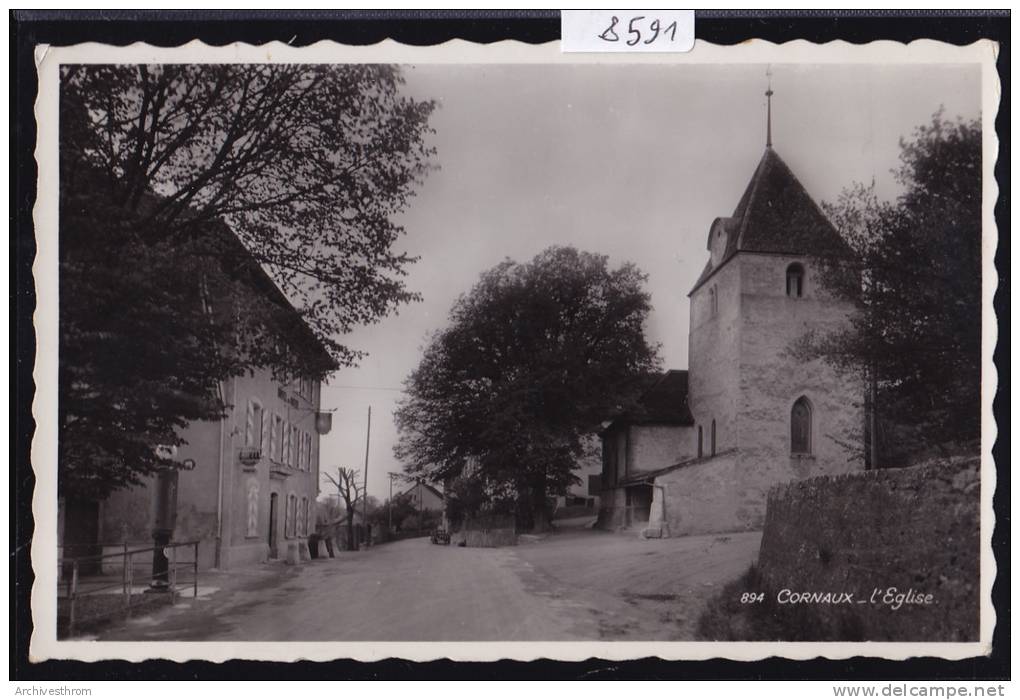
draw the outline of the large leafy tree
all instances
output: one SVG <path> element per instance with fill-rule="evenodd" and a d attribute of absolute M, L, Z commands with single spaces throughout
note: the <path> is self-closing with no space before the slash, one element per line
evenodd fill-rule
<path fill-rule="evenodd" d="M 403 97 L 399 69 L 381 65 L 106 65 L 65 67 L 62 76 L 60 106 L 60 491 L 70 497 L 96 498 L 163 466 L 176 466 L 171 453 L 155 448 L 180 444 L 179 429 L 191 421 L 218 417 L 226 407 L 217 383 L 260 366 L 270 368 L 279 376 L 324 376 L 338 366 L 354 364 L 361 354 L 335 339 L 357 325 L 372 322 L 417 298 L 400 279 L 414 259 L 394 247 L 403 232 L 393 216 L 404 208 L 431 166 L 433 151 L 425 142 L 433 104 Z"/>
<path fill-rule="evenodd" d="M 826 210 L 852 249 L 850 258 L 826 261 L 821 280 L 829 290 L 856 303 L 858 312 L 843 330 L 808 337 L 801 350 L 811 356 L 822 357 L 841 368 L 873 377 L 872 407 L 877 434 L 872 439 L 882 448 L 878 466 L 899 464 L 933 446 L 950 451 L 979 438 L 980 430 L 982 180 L 981 175 L 982 132 L 978 121 L 946 121 L 940 113 L 901 144 L 901 165 L 896 173 L 904 191 L 894 202 L 880 201 L 873 186 L 852 185 Z"/>
<path fill-rule="evenodd" d="M 644 327 L 651 300 L 643 287 L 646 276 L 630 263 L 611 270 L 606 257 L 566 247 L 552 247 L 525 264 L 508 260 L 485 272 L 471 291 L 458 300 L 451 311 L 449 326 L 432 336 L 419 366 L 406 381 L 407 392 L 395 415 L 401 437 L 395 450 L 410 475 L 436 483 L 457 479 L 478 483 L 491 504 L 513 509 L 521 529 L 542 528 L 547 522 L 546 495 L 572 481 L 571 471 L 584 451 L 584 437 L 629 396 L 635 378 L 657 367 L 657 350 L 645 338 Z"/>

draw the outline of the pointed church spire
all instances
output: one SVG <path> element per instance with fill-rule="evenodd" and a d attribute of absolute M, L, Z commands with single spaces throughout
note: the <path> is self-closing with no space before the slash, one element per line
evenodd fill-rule
<path fill-rule="evenodd" d="M 771 65 L 767 69 L 766 74 L 768 77 L 768 87 L 765 94 L 767 98 L 767 133 L 766 148 L 771 150 L 772 146 L 771 115 L 771 98 L 774 93 L 771 87 Z"/>

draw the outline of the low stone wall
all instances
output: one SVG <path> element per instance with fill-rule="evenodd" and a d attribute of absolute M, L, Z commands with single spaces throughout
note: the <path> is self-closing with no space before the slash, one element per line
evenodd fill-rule
<path fill-rule="evenodd" d="M 473 547 L 489 547 L 512 546 L 517 545 L 517 536 L 513 515 L 493 514 L 488 514 L 469 518 L 461 525 L 460 529 L 451 535 L 451 545 Z"/>
<path fill-rule="evenodd" d="M 978 458 L 966 458 L 901 469 L 879 470 L 815 478 L 774 487 L 769 494 L 757 573 L 776 615 L 796 617 L 801 633 L 817 639 L 893 641 L 974 641 L 979 633 L 980 484 Z M 815 598 L 800 599 L 801 594 L 821 594 Z"/>
<path fill-rule="evenodd" d="M 496 529 L 476 530 L 465 530 L 456 534 L 456 544 L 460 546 L 475 547 L 490 547 L 513 546 L 517 544 L 517 536 L 514 528 L 500 528 Z"/>

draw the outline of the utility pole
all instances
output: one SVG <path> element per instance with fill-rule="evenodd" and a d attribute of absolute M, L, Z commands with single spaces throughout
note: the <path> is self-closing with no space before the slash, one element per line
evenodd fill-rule
<path fill-rule="evenodd" d="M 418 495 L 419 517 L 419 525 L 418 529 L 420 535 L 423 527 L 423 511 L 422 488 L 422 482 L 419 478 L 418 483 Z"/>
<path fill-rule="evenodd" d="M 388 536 L 391 536 L 393 532 L 392 521 L 393 486 L 395 478 L 399 475 L 390 471 L 388 474 L 390 483 L 389 484 L 388 514 Z"/>
<path fill-rule="evenodd" d="M 363 530 L 365 534 L 366 548 L 369 543 L 368 528 L 367 505 L 367 486 L 369 459 L 370 436 L 371 424 L 371 405 L 368 408 L 368 415 L 366 435 L 366 444 L 364 474 L 363 499 Z"/>

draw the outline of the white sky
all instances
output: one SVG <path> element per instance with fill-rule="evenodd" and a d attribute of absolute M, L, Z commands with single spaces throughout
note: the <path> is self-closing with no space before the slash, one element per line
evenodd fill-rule
<path fill-rule="evenodd" d="M 550 245 L 568 245 L 609 255 L 612 266 L 629 260 L 647 273 L 654 308 L 646 333 L 660 345 L 664 368 L 687 368 L 688 293 L 707 258 L 704 241 L 713 218 L 731 215 L 765 148 L 765 78 L 762 66 L 632 65 L 460 66 L 423 64 L 405 69 L 408 94 L 441 102 L 432 119 L 439 171 L 433 172 L 401 218 L 409 233 L 399 244 L 421 258 L 406 277 L 409 288 L 422 294 L 425 300 L 347 336 L 345 342 L 370 354 L 358 368 L 340 370 L 323 389 L 323 407 L 336 409 L 332 432 L 322 439 L 321 471 L 341 465 L 364 469 L 367 406 L 373 406 L 368 492 L 383 499 L 389 494 L 387 473 L 401 470 L 391 451 L 398 437 L 391 417 L 404 379 L 417 365 L 426 334 L 443 326 L 455 297 L 471 288 L 481 273 L 506 257 L 523 262 Z M 980 116 L 979 69 L 972 66 L 773 66 L 773 146 L 817 201 L 832 201 L 850 182 L 875 180 L 881 193 L 892 197 L 897 190 L 890 170 L 898 166 L 899 142 L 943 105 L 947 118 Z M 322 491 L 333 489 L 323 477 Z"/>

